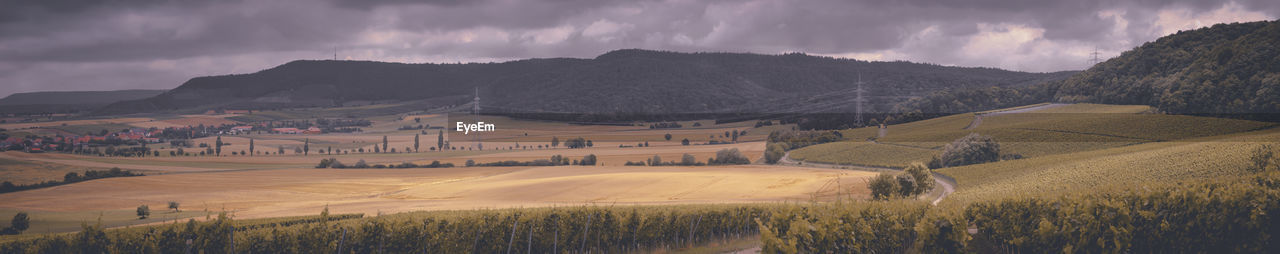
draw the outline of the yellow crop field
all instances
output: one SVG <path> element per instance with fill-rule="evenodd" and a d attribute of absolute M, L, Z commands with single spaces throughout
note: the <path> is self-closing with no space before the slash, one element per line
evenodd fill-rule
<path fill-rule="evenodd" d="M 673 167 L 575 166 L 547 167 L 490 167 L 426 169 L 294 169 L 175 174 L 102 179 L 57 187 L 1 194 L 0 210 L 33 211 L 38 218 L 41 211 L 62 212 L 127 209 L 144 204 L 160 209 L 168 200 L 181 202 L 185 210 L 233 211 L 238 218 L 257 218 L 313 214 L 327 205 L 334 213 L 360 213 L 371 214 L 409 211 L 580 205 L 590 203 L 645 204 L 742 203 L 788 201 L 808 201 L 814 198 L 865 197 L 864 179 L 875 175 L 869 172 L 809 168 L 744 165 L 736 166 Z"/>

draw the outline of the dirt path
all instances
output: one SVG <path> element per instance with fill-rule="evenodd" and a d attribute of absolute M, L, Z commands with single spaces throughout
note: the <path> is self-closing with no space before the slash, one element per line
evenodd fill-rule
<path fill-rule="evenodd" d="M 778 165 L 785 165 L 801 167 L 829 168 L 834 169 L 848 169 L 868 171 L 879 172 L 901 172 L 904 170 L 884 167 L 859 166 L 853 165 L 843 165 L 823 163 L 796 161 L 789 158 L 790 150 L 778 161 Z M 931 203 L 935 206 L 948 195 L 953 193 L 956 185 L 953 179 L 947 176 L 937 173 L 932 173 L 935 183 L 940 187 L 942 192 Z"/>
<path fill-rule="evenodd" d="M 1070 104 L 1058 103 L 1050 103 L 1048 104 L 1042 105 L 1011 110 L 1001 111 L 986 113 L 978 114 L 974 114 L 974 119 L 969 125 L 964 128 L 966 130 L 974 129 L 981 125 L 983 118 L 987 116 L 994 116 L 1006 114 L 1010 114 L 1023 113 L 1046 109 L 1065 106 Z"/>

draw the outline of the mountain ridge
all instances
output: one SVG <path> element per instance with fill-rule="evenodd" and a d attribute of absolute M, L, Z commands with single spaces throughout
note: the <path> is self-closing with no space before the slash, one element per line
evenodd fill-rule
<path fill-rule="evenodd" d="M 488 109 L 506 111 L 597 113 L 606 112 L 658 113 L 697 113 L 734 111 L 755 112 L 772 110 L 766 105 L 754 105 L 753 102 L 799 100 L 852 89 L 860 75 L 869 83 L 867 89 L 873 93 L 870 109 L 886 109 L 906 97 L 919 97 L 930 91 L 960 87 L 1023 86 L 1063 78 L 1072 72 L 1032 73 L 977 67 L 958 67 L 906 62 L 874 62 L 798 54 L 766 55 L 746 53 L 688 53 L 634 49 L 609 51 L 591 59 L 569 58 L 535 58 L 496 63 L 445 64 L 318 60 L 298 60 L 253 73 L 192 78 L 177 88 L 151 98 L 114 103 L 95 112 L 100 115 L 126 114 L 170 110 L 196 110 L 214 108 L 239 109 L 264 109 L 301 106 L 332 106 L 351 101 L 412 100 L 471 94 L 478 87 Z M 829 111 L 848 112 L 852 107 L 837 107 Z"/>

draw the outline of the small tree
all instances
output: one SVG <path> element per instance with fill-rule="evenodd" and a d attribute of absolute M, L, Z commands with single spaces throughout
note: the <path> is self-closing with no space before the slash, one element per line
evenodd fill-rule
<path fill-rule="evenodd" d="M 221 137 L 222 136 L 217 136 L 215 144 L 216 146 L 215 155 L 219 157 L 222 150 L 223 143 Z"/>
<path fill-rule="evenodd" d="M 277 154 L 279 155 L 283 155 L 285 152 L 285 148 L 284 150 L 283 146 L 278 146 L 278 149 Z"/>
<path fill-rule="evenodd" d="M 662 163 L 661 158 L 660 156 L 655 154 L 649 161 L 649 165 L 652 166 L 660 166 Z"/>
<path fill-rule="evenodd" d="M 919 195 L 934 189 L 934 181 L 930 170 L 924 163 L 918 162 L 914 162 L 904 169 L 904 173 L 914 179 L 915 187 L 913 190 L 912 195 Z"/>
<path fill-rule="evenodd" d="M 136 214 L 139 218 L 139 220 L 144 219 L 145 219 L 150 216 L 151 213 L 149 207 L 146 205 L 139 205 L 136 210 Z"/>
<path fill-rule="evenodd" d="M 10 228 L 20 233 L 20 232 L 24 231 L 29 228 L 29 215 L 25 212 L 19 212 L 12 218 Z"/>
<path fill-rule="evenodd" d="M 681 141 L 682 146 L 683 145 L 690 145 L 690 140 L 686 138 Z"/>
<path fill-rule="evenodd" d="M 668 133 L 664 135 L 665 140 L 670 141 L 672 139 L 672 135 L 669 133 Z"/>
<path fill-rule="evenodd" d="M 441 151 L 445 151 L 444 144 L 443 130 L 439 132 L 438 137 L 437 148 Z"/>
<path fill-rule="evenodd" d="M 898 183 L 893 175 L 889 173 L 881 173 L 869 181 L 868 188 L 870 189 L 873 199 L 880 200 L 887 200 L 898 192 Z"/>
<path fill-rule="evenodd" d="M 255 148 L 254 139 L 251 138 L 249 142 L 249 151 L 250 155 L 253 155 L 255 153 L 254 150 Z"/>
<path fill-rule="evenodd" d="M 597 163 L 597 156 L 593 154 L 589 154 L 585 156 L 584 156 L 580 164 L 585 166 L 586 165 L 596 165 Z"/>
<path fill-rule="evenodd" d="M 918 184 L 912 176 L 905 174 L 900 174 L 895 177 L 897 181 L 899 189 L 898 190 L 898 195 L 906 197 L 914 196 L 914 192 L 915 194 L 919 188 Z"/>
<path fill-rule="evenodd" d="M 309 154 L 309 138 L 305 139 L 304 140 L 304 145 L 302 149 L 303 155 L 305 156 Z"/>
<path fill-rule="evenodd" d="M 558 137 L 553 137 L 551 141 L 551 147 L 558 147 L 560 143 Z"/>
<path fill-rule="evenodd" d="M 174 212 L 180 212 L 179 206 L 181 205 L 178 202 L 174 201 L 169 201 L 168 204 L 168 208 L 174 210 Z"/>
<path fill-rule="evenodd" d="M 382 151 L 388 151 L 388 136 L 384 135 L 382 145 Z"/>
<path fill-rule="evenodd" d="M 477 165 L 475 164 L 477 163 L 473 160 L 469 159 L 465 162 L 465 166 L 470 167 Z"/>
<path fill-rule="evenodd" d="M 770 143 L 767 147 L 764 156 L 767 163 L 772 164 L 777 163 L 785 154 L 785 148 L 783 144 L 777 143 Z"/>
<path fill-rule="evenodd" d="M 419 138 L 419 134 L 415 134 L 414 136 L 414 140 L 413 151 L 416 152 L 414 153 L 419 152 L 420 145 Z M 415 119 L 417 119 L 416 117 Z"/>

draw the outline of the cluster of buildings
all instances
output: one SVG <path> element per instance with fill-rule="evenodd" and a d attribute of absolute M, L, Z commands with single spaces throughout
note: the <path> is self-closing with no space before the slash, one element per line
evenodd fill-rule
<path fill-rule="evenodd" d="M 130 128 L 124 131 L 102 135 L 84 135 L 41 137 L 10 137 L 0 141 L 0 147 L 9 150 L 16 150 L 20 149 L 26 152 L 36 153 L 48 151 L 60 151 L 67 147 L 77 147 L 88 146 L 92 144 L 131 143 L 159 143 L 163 141 L 159 136 L 164 131 L 157 129 Z"/>

